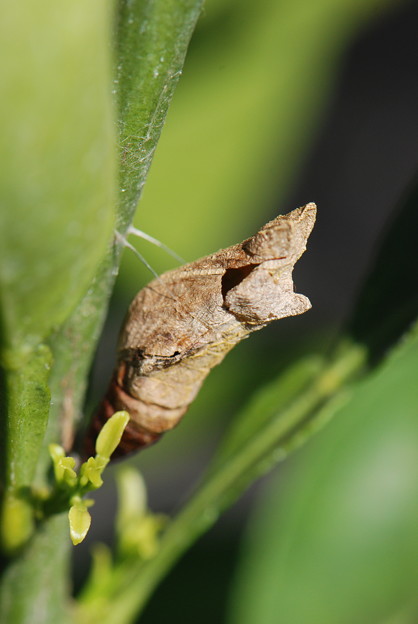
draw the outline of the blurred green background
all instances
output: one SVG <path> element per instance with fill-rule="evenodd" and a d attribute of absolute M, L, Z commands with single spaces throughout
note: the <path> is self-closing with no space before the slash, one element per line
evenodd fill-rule
<path fill-rule="evenodd" d="M 130 460 L 145 474 L 152 509 L 171 513 L 180 505 L 199 476 L 229 421 L 260 383 L 271 379 L 302 354 L 328 350 L 349 312 L 383 227 L 418 166 L 417 3 L 352 0 L 229 2 L 209 0 L 199 22 L 138 209 L 134 225 L 167 244 L 188 261 L 244 239 L 276 215 L 313 200 L 318 204 L 318 221 L 307 252 L 295 270 L 296 290 L 310 297 L 314 307 L 307 315 L 281 321 L 240 345 L 210 377 L 181 425 L 155 446 Z M 412 484 L 417 482 L 416 461 L 409 442 L 417 437 L 417 403 L 412 372 L 417 363 L 416 346 L 400 356 L 404 373 L 395 381 L 389 366 L 370 381 L 369 395 L 363 387 L 334 423 L 274 474 L 253 487 L 185 557 L 157 591 L 140 621 L 149 624 L 172 622 L 312 624 L 329 622 L 413 624 L 418 618 L 415 603 L 409 604 L 415 569 L 411 558 L 417 549 L 408 540 L 414 533 L 409 519 L 418 517 Z M 103 393 L 112 368 L 118 331 L 129 302 L 150 277 L 136 257 L 126 251 L 92 377 L 89 405 L 91 410 Z M 85 545 L 76 549 L 74 566 L 76 588 L 84 577 L 92 541 L 111 541 L 115 491 L 112 485 L 97 494 L 92 530 Z M 158 272 L 175 266 L 171 258 L 142 240 L 134 244 Z M 400 517 L 384 522 L 372 545 L 369 540 L 391 500 L 395 500 Z M 375 515 L 369 523 L 364 519 L 353 490 L 373 507 Z M 388 400 L 402 382 L 405 404 Z M 394 478 L 385 472 L 388 457 L 398 468 Z M 329 539 L 317 535 L 324 529 Z"/>

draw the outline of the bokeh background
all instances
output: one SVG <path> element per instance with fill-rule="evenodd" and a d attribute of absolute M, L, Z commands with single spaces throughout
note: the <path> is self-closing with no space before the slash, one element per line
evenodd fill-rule
<path fill-rule="evenodd" d="M 313 200 L 318 204 L 318 220 L 306 254 L 295 269 L 296 290 L 310 297 L 314 308 L 304 316 L 283 320 L 239 345 L 211 375 L 181 425 L 152 448 L 129 460 L 142 471 L 148 486 L 150 508 L 172 514 L 188 496 L 231 419 L 259 385 L 273 378 L 302 354 L 329 350 L 349 313 L 384 226 L 418 169 L 418 4 L 414 2 L 268 0 L 256 2 L 208 0 L 190 47 L 188 58 L 163 131 L 134 224 L 164 242 L 189 261 L 246 238 L 272 217 Z M 254 486 L 180 562 L 159 588 L 140 621 L 146 624 L 173 622 L 251 622 L 230 616 L 238 592 L 251 540 L 271 499 L 272 509 L 280 508 L 280 493 L 311 449 L 306 448 Z M 102 396 L 112 369 L 118 332 L 130 300 L 151 277 L 135 256 L 126 250 L 92 375 L 88 404 L 90 410 Z M 111 543 L 116 491 L 112 483 L 97 493 L 92 530 L 85 544 L 76 549 L 74 565 L 75 587 L 79 587 L 88 567 L 88 550 L 94 540 Z M 159 273 L 176 265 L 171 258 L 144 241 L 136 241 L 137 247 Z M 262 621 L 300 623 L 318 620 L 272 620 Z"/>

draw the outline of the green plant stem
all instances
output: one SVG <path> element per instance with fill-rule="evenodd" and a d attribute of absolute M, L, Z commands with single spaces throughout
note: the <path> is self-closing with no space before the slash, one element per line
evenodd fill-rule
<path fill-rule="evenodd" d="M 301 437 L 312 435 L 323 422 L 323 410 L 347 384 L 364 366 L 366 355 L 364 350 L 355 345 L 344 348 L 338 357 L 327 366 L 304 391 L 257 434 L 214 471 L 208 475 L 195 494 L 169 525 L 161 540 L 159 552 L 152 560 L 115 570 L 116 574 L 111 585 L 112 593 L 100 619 L 102 624 L 128 623 L 142 609 L 153 590 L 177 560 L 198 537 L 215 523 L 219 515 L 245 488 L 254 477 L 254 473 L 262 474 L 273 462 L 284 458 L 288 451 L 293 449 Z M 98 587 L 96 591 L 89 591 L 80 599 L 88 614 L 90 605 L 97 605 L 97 597 L 104 594 Z M 93 621 L 87 617 L 86 622 Z"/>
<path fill-rule="evenodd" d="M 3 491 L 0 492 L 2 499 L 0 529 L 0 542 L 2 549 L 10 555 L 21 547 L 33 531 L 33 513 L 30 490 L 48 420 L 50 397 L 48 386 L 48 379 L 50 371 L 51 357 L 50 350 L 41 344 L 37 349 L 13 359 L 5 355 L 1 373 L 0 411 L 8 417 L 2 419 L 0 431 L 1 465 Z"/>

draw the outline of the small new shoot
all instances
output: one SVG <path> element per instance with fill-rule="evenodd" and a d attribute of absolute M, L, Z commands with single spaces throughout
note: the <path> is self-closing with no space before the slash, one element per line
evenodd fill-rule
<path fill-rule="evenodd" d="M 53 464 L 55 479 L 55 489 L 44 506 L 44 510 L 54 505 L 60 507 L 64 505 L 69 509 L 68 514 L 71 540 L 75 546 L 83 541 L 90 527 L 91 517 L 88 508 L 92 506 L 94 502 L 92 499 L 84 498 L 87 493 L 100 488 L 103 483 L 102 474 L 109 461 L 112 454 L 120 442 L 124 430 L 129 420 L 129 414 L 125 411 L 118 411 L 106 423 L 98 435 L 95 447 L 96 455 L 83 462 L 77 473 L 75 458 L 66 455 L 64 450 L 59 444 L 50 444 L 49 449 Z"/>

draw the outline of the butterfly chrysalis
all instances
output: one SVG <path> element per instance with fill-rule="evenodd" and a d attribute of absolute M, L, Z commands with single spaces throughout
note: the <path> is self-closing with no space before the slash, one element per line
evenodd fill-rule
<path fill-rule="evenodd" d="M 256 234 L 243 242 L 163 274 L 151 282 L 137 294 L 130 307 L 120 334 L 117 364 L 106 395 L 95 416 L 88 435 L 85 452 L 90 453 L 99 430 L 106 420 L 117 410 L 127 410 L 131 418 L 115 456 L 122 455 L 152 444 L 166 431 L 171 429 L 178 423 L 197 394 L 209 371 L 220 362 L 234 346 L 249 334 L 280 318 L 301 314 L 312 307 L 306 296 L 294 293 L 292 277 L 293 267 L 304 251 L 316 217 L 316 205 L 310 203 L 269 222 Z"/>

